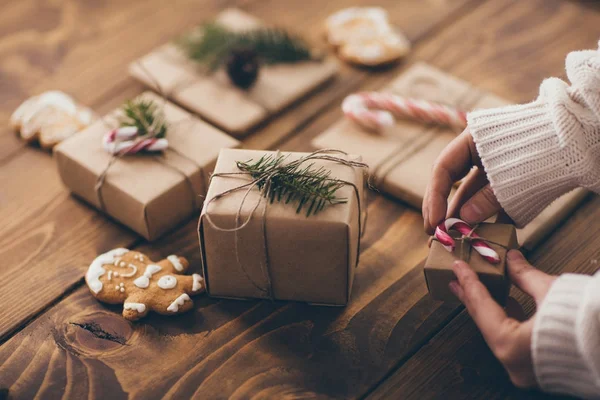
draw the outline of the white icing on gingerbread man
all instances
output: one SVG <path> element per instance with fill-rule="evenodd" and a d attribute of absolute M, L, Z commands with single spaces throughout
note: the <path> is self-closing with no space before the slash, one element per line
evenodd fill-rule
<path fill-rule="evenodd" d="M 130 320 L 136 320 L 146 315 L 151 310 L 158 313 L 170 315 L 187 311 L 193 307 L 190 295 L 200 294 L 205 290 L 204 280 L 199 274 L 183 275 L 189 264 L 185 258 L 175 256 L 171 256 L 157 263 L 151 261 L 148 257 L 136 252 L 125 249 L 115 249 L 99 256 L 92 262 L 85 276 L 88 285 L 92 293 L 98 300 L 112 304 L 118 304 L 123 303 L 123 316 Z"/>

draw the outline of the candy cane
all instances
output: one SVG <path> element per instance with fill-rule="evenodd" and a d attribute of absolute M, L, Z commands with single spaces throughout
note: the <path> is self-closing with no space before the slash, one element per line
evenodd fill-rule
<path fill-rule="evenodd" d="M 394 117 L 406 117 L 426 122 L 455 127 L 464 129 L 467 124 L 465 112 L 437 103 L 424 100 L 406 98 L 389 93 L 369 92 L 364 92 L 347 96 L 342 103 L 342 109 L 346 117 L 361 126 L 370 130 L 379 131 L 394 124 Z"/>
<path fill-rule="evenodd" d="M 481 237 L 474 233 L 473 232 L 473 228 L 462 220 L 455 218 L 448 218 L 437 226 L 435 232 L 435 236 L 445 249 L 451 252 L 455 249 L 455 240 L 450 236 L 449 231 L 453 229 L 459 232 L 464 236 L 469 236 L 473 239 L 471 243 L 473 249 L 479 253 L 484 259 L 493 264 L 496 264 L 500 262 L 499 256 L 485 241 L 475 239 Z"/>
<path fill-rule="evenodd" d="M 144 151 L 152 152 L 165 150 L 168 146 L 168 142 L 167 139 L 161 138 L 150 138 L 140 139 L 138 136 L 138 129 L 134 126 L 125 126 L 110 131 L 105 134 L 103 138 L 103 148 L 111 154 L 132 154 Z"/>

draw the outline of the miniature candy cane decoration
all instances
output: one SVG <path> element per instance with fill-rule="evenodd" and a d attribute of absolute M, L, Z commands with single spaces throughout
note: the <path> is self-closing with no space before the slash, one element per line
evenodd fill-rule
<path fill-rule="evenodd" d="M 471 244 L 473 249 L 479 253 L 484 259 L 493 264 L 496 264 L 500 262 L 499 255 L 483 240 L 476 240 L 481 237 L 474 233 L 473 232 L 473 228 L 462 220 L 455 218 L 448 218 L 437 226 L 435 232 L 435 238 L 451 253 L 455 247 L 455 240 L 450 236 L 449 231 L 453 229 L 459 232 L 464 236 L 468 236 L 472 238 Z"/>
<path fill-rule="evenodd" d="M 450 126 L 464 129 L 467 124 L 465 112 L 437 103 L 424 100 L 406 98 L 389 93 L 369 92 L 364 92 L 347 96 L 342 103 L 342 109 L 346 117 L 364 128 L 375 131 L 379 131 L 394 124 L 394 117 L 406 117 L 419 120 L 424 122 Z"/>
<path fill-rule="evenodd" d="M 103 138 L 103 148 L 111 154 L 132 154 L 144 151 L 152 152 L 165 150 L 168 146 L 168 141 L 164 138 L 153 138 L 153 137 L 142 139 L 138 138 L 138 129 L 134 126 L 126 126 L 124 127 L 116 128 L 106 133 Z"/>

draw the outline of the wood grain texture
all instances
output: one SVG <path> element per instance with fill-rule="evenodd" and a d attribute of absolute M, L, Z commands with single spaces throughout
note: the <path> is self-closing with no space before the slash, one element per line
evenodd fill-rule
<path fill-rule="evenodd" d="M 209 1 L 175 0 L 166 5 L 158 1 L 82 1 L 64 0 L 46 3 L 40 8 L 31 0 L 6 2 L 0 17 L 0 87 L 12 89 L 0 91 L 0 121 L 6 121 L 16 106 L 26 97 L 46 89 L 59 88 L 71 94 L 84 104 L 91 105 L 100 116 L 143 91 L 143 86 L 127 76 L 127 65 L 137 58 L 223 9 L 235 5 L 267 21 L 307 32 L 310 40 L 319 41 L 321 24 L 326 14 L 342 6 L 343 1 L 331 2 L 323 9 L 316 0 L 312 4 L 271 1 Z M 0 308 L 0 341 L 79 282 L 87 264 L 97 253 L 116 246 L 130 246 L 136 238 L 128 231 L 69 196 L 58 178 L 53 161 L 47 152 L 25 146 L 5 127 L 0 132 L 0 214 L 6 222 L 0 229 L 0 253 L 12 263 L 0 271 L 0 288 L 9 287 L 0 296 L 0 305 L 15 302 L 23 294 L 36 289 L 38 284 L 33 281 L 10 283 L 23 268 L 45 280 L 38 296 L 31 297 L 18 309 Z M 334 82 L 335 89 L 316 93 L 313 99 L 281 114 L 273 123 L 259 128 L 244 146 L 258 148 L 268 148 L 298 131 L 298 127 L 317 116 L 336 97 L 342 97 L 359 82 L 370 78 L 366 71 L 345 67 L 345 74 Z M 401 7 L 389 0 L 396 22 L 406 26 L 411 38 L 416 42 L 448 16 L 470 0 L 421 2 L 417 0 L 409 0 L 410 9 L 401 13 Z M 428 13 L 433 6 L 437 13 Z"/>
<path fill-rule="evenodd" d="M 429 385 L 428 375 L 440 361 L 451 362 L 452 358 L 435 358 L 441 351 L 430 352 L 429 364 L 404 364 L 460 311 L 460 307 L 434 302 L 427 297 L 420 264 L 427 251 L 419 214 L 377 194 L 369 204 L 370 220 L 350 306 L 343 309 L 315 307 L 294 303 L 244 302 L 197 299 L 192 313 L 174 318 L 152 316 L 137 324 L 126 323 L 119 315 L 121 309 L 96 303 L 85 287 L 75 289 L 23 328 L 23 314 L 13 306 L 2 307 L 15 315 L 10 326 L 22 329 L 0 346 L 0 397 L 6 393 L 13 398 L 82 398 L 231 397 L 235 398 L 298 397 L 319 398 L 358 397 L 368 393 L 395 371 L 424 372 L 415 380 Z M 330 85 L 260 128 L 244 142 L 248 148 L 279 146 L 288 150 L 306 150 L 311 138 L 340 117 L 339 100 L 351 90 L 380 88 L 406 65 L 421 59 L 509 99 L 524 101 L 533 98 L 542 77 L 562 72 L 567 51 L 596 45 L 590 36 L 597 29 L 595 9 L 581 9 L 578 3 L 554 0 L 525 2 L 507 0 L 483 3 L 482 9 L 463 7 L 481 2 L 411 0 L 406 2 L 384 1 L 384 6 L 392 10 L 392 19 L 404 28 L 412 39 L 420 39 L 405 65 L 372 73 L 349 67 Z M 205 13 L 203 1 L 186 8 L 186 1 L 176 0 L 158 11 L 154 3 L 105 1 L 95 3 L 98 13 L 76 14 L 84 25 L 105 27 L 100 36 L 83 43 L 66 70 L 81 85 L 84 98 L 78 96 L 77 86 L 69 86 L 79 100 L 91 99 L 100 107 L 120 93 L 135 94 L 143 88 L 127 82 L 112 87 L 112 78 L 124 76 L 124 66 L 137 57 L 213 12 L 233 2 L 260 18 L 299 28 L 318 39 L 318 22 L 345 2 L 282 2 L 274 0 L 242 2 L 214 1 Z M 57 190 L 57 182 L 44 185 L 34 177 L 31 184 L 49 192 L 32 194 L 16 187 L 17 178 L 3 177 L 13 182 L 5 193 L 19 193 L 10 199 L 10 232 L 0 231 L 0 243 L 14 239 L 39 223 L 34 212 L 20 220 L 11 220 L 29 196 L 49 226 L 60 227 L 65 237 L 55 242 L 49 235 L 38 253 L 53 259 L 47 264 L 41 255 L 35 270 L 46 268 L 51 283 L 74 272 L 72 268 L 55 271 L 55 264 L 71 258 L 80 276 L 93 251 L 105 250 L 111 240 L 124 244 L 131 240 L 101 217 L 76 211 L 74 221 L 53 212 L 52 199 L 60 203 L 54 209 L 68 210 L 73 204 Z M 477 347 L 477 333 L 458 326 L 436 342 L 439 350 L 452 340 L 486 356 L 465 373 L 488 378 L 455 384 L 456 375 L 440 375 L 440 383 L 422 395 L 438 398 L 447 393 L 496 398 L 512 392 L 507 382 L 495 385 L 489 371 L 494 361 L 484 347 Z M 600 200 L 593 196 L 576 217 L 548 240 L 549 255 L 534 259 L 539 267 L 556 272 L 571 259 L 591 265 L 593 260 L 574 257 L 578 252 L 590 256 L 598 247 L 598 233 L 582 224 L 591 215 L 597 218 Z M 156 259 L 173 252 L 188 257 L 198 271 L 196 227 L 194 220 L 157 244 L 136 247 Z M 13 136 L 0 134 L 0 144 L 8 137 L 7 151 L 0 153 L 0 163 L 13 166 L 9 173 L 19 175 L 30 163 L 52 169 L 46 154 L 20 146 Z M 33 15 L 44 16 L 71 3 L 66 0 L 39 8 L 31 1 L 11 1 L 8 15 L 22 22 Z M 53 73 L 40 72 L 31 88 L 68 82 L 54 62 Z M 13 38 L 20 28 L 3 15 L 0 25 Z M 131 22 L 118 8 L 141 11 L 144 22 Z M 142 31 L 152 36 L 132 52 L 125 51 Z M 31 246 L 13 250 L 9 260 L 17 260 L 30 253 Z M 93 62 L 93 55 L 109 52 L 115 58 Z M 40 309 L 50 304 L 46 298 L 38 302 L 33 293 L 31 303 Z M 8 59 L 26 62 L 17 48 Z M 158 29 L 165 37 L 154 36 L 153 28 L 160 23 L 167 25 Z M 0 110 L 7 117 L 13 107 L 1 105 Z M 451 385 L 460 386 L 455 392 L 444 390 Z M 88 68 L 80 73 L 76 61 Z M 514 69 L 523 57 L 523 69 Z M 40 174 L 52 182 L 52 173 Z M 160 20 L 165 14 L 176 22 Z M 12 85 L 22 84 L 16 74 Z M 6 68 L 0 58 L 0 72 Z"/>
<path fill-rule="evenodd" d="M 370 217 L 373 222 L 365 238 L 361 264 L 357 272 L 352 304 L 345 308 L 319 307 L 296 303 L 223 301 L 199 298 L 191 314 L 171 318 L 154 315 L 137 324 L 129 324 L 120 317 L 119 307 L 107 307 L 95 301 L 85 287 L 77 290 L 4 344 L 0 350 L 0 388 L 8 388 L 12 397 L 24 398 L 36 396 L 55 397 L 81 390 L 80 395 L 109 396 L 117 398 L 125 394 L 135 398 L 173 397 L 248 398 L 266 396 L 300 395 L 319 397 L 356 397 L 386 375 L 390 368 L 413 352 L 453 315 L 450 309 L 426 297 L 420 267 L 414 268 L 425 255 L 427 237 L 422 233 L 409 231 L 421 218 L 413 212 L 406 212 L 388 200 L 378 197 L 369 204 Z M 177 251 L 190 259 L 195 269 L 200 264 L 193 222 L 158 246 L 139 248 L 152 257 Z M 405 238 L 400 244 L 397 237 Z"/>
<path fill-rule="evenodd" d="M 40 3 L 34 0 L 12 1 L 3 4 L 0 19 L 0 85 L 3 89 L 0 94 L 0 121 L 7 121 L 13 110 L 26 98 L 45 90 L 59 89 L 71 94 L 83 104 L 96 107 L 133 82 L 127 73 L 127 65 L 134 59 L 144 54 L 161 42 L 196 24 L 200 15 L 209 16 L 234 1 L 214 1 L 175 0 L 167 4 L 157 0 L 124 2 L 116 0 L 88 1 L 65 0 Z M 24 146 L 9 129 L 3 128 L 0 132 L 0 160 Z"/>

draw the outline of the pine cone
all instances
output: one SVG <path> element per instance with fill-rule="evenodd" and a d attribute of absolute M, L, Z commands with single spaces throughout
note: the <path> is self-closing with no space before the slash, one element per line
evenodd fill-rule
<path fill-rule="evenodd" d="M 257 79 L 260 67 L 257 53 L 251 49 L 233 49 L 229 55 L 226 64 L 226 71 L 232 83 L 241 88 L 247 89 L 253 85 Z"/>

